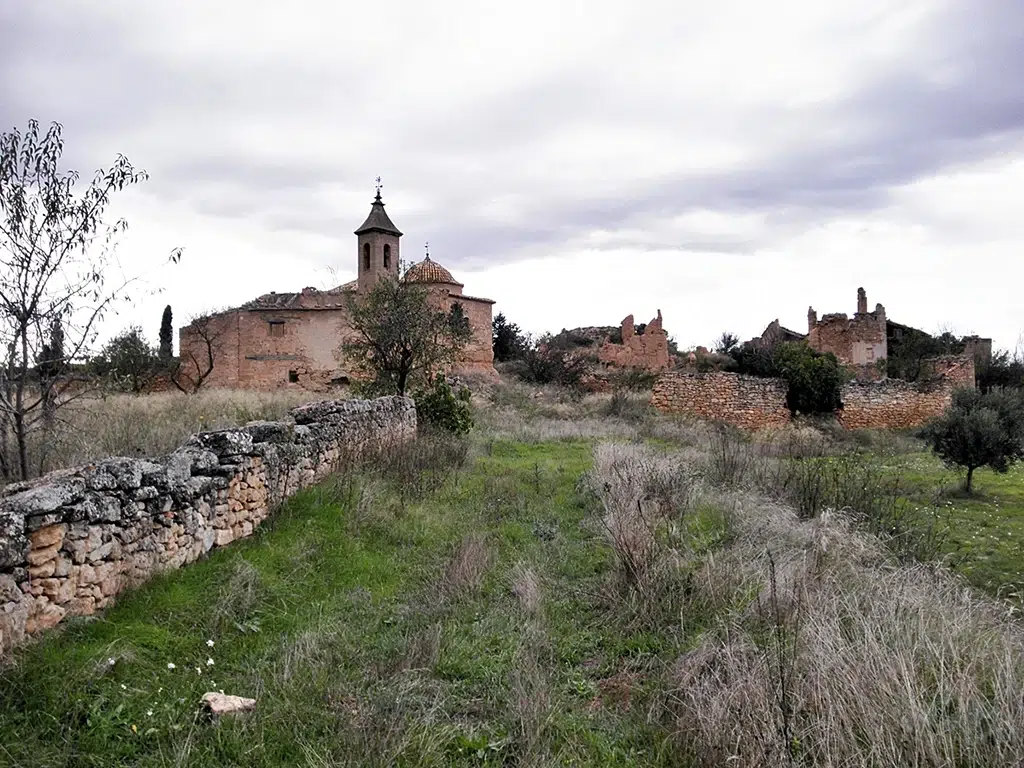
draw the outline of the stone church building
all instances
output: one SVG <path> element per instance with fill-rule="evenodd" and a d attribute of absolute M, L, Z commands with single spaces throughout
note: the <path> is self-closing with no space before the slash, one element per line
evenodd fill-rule
<path fill-rule="evenodd" d="M 212 315 L 208 320 L 193 323 L 180 329 L 179 337 L 182 365 L 186 376 L 205 369 L 212 354 L 213 368 L 203 387 L 271 389 L 296 385 L 319 392 L 347 384 L 355 377 L 340 351 L 341 344 L 352 335 L 346 301 L 351 292 L 365 293 L 382 274 L 399 275 L 401 231 L 390 220 L 378 190 L 367 218 L 355 232 L 357 280 L 324 291 L 309 287 L 293 293 L 269 292 L 239 307 Z M 463 287 L 444 266 L 430 259 L 429 253 L 423 261 L 414 264 L 405 272 L 403 279 L 424 283 L 432 297 L 446 310 L 458 302 L 472 326 L 472 336 L 454 372 L 494 376 L 492 341 L 492 300 L 463 294 Z"/>

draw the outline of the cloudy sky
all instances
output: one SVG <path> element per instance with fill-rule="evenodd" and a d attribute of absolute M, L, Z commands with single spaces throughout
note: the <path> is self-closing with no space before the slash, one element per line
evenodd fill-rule
<path fill-rule="evenodd" d="M 152 178 L 123 196 L 115 210 L 131 224 L 119 251 L 125 268 L 163 291 L 114 317 L 109 329 L 140 321 L 154 341 L 163 304 L 171 303 L 180 324 L 192 312 L 235 305 L 261 293 L 333 285 L 355 277 L 355 230 L 368 212 L 378 174 L 407 259 L 421 259 L 425 247 L 476 295 L 494 298 L 498 309 L 531 332 L 616 323 L 631 312 L 644 322 L 661 309 L 667 329 L 683 347 L 709 343 L 726 329 L 748 339 L 773 319 L 805 331 L 807 309 L 853 312 L 859 285 L 896 320 L 932 331 L 941 327 L 993 337 L 997 347 L 1013 347 L 1024 328 L 1024 215 L 1024 4 L 1011 0 L 787 0 L 555 1 L 307 2 L 116 0 L 4 0 L 0 5 L 0 130 L 23 129 L 30 118 L 64 124 L 66 166 L 89 173 L 123 153 Z M 176 245 L 185 249 L 180 265 L 161 265 Z"/>

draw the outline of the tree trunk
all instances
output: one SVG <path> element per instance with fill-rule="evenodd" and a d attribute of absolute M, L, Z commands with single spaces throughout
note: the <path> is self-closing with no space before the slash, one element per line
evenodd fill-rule
<path fill-rule="evenodd" d="M 968 466 L 965 484 L 965 490 L 968 495 L 972 494 L 972 486 L 974 467 Z"/>

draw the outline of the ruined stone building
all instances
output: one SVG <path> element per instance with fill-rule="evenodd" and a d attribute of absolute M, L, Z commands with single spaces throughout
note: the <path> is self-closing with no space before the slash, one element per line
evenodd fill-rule
<path fill-rule="evenodd" d="M 842 364 L 852 369 L 859 381 L 874 381 L 886 378 L 885 369 L 881 362 L 889 357 L 890 351 L 912 337 L 929 338 L 926 332 L 890 320 L 883 305 L 879 303 L 869 312 L 865 288 L 857 288 L 857 310 L 851 317 L 844 313 L 829 313 L 819 317 L 813 307 L 808 309 L 808 332 L 804 334 L 785 328 L 775 319 L 754 343 L 770 346 L 783 342 L 805 340 L 816 352 L 832 352 Z M 965 347 L 961 355 L 937 357 L 929 361 L 929 373 L 941 376 L 964 376 L 963 371 L 970 370 L 973 386 L 973 371 L 991 358 L 992 340 L 975 336 L 964 339 Z M 964 366 L 963 357 L 972 358 L 972 365 Z"/>
<path fill-rule="evenodd" d="M 186 375 L 193 356 L 202 366 L 209 352 L 213 355 L 214 368 L 204 385 L 214 387 L 270 389 L 295 385 L 318 390 L 346 384 L 354 377 L 340 351 L 341 344 L 352 335 L 346 299 L 353 293 L 367 292 L 381 275 L 399 275 L 401 233 L 390 219 L 378 190 L 366 220 L 355 232 L 357 280 L 325 290 L 308 287 L 296 292 L 270 292 L 233 309 L 213 315 L 207 322 L 194 323 L 180 329 L 180 350 Z M 463 294 L 463 287 L 444 266 L 430 259 L 429 253 L 424 260 L 411 266 L 401 278 L 425 284 L 431 296 L 446 310 L 459 303 L 472 326 L 472 337 L 457 366 L 455 373 L 480 373 L 494 377 L 492 343 L 492 300 Z"/>
<path fill-rule="evenodd" d="M 668 347 L 668 333 L 664 330 L 662 312 L 658 309 L 657 316 L 637 332 L 633 315 L 627 316 L 620 325 L 618 339 L 606 339 L 598 351 L 598 360 L 608 366 L 620 368 L 637 368 L 645 370 L 656 371 L 667 368 L 672 364 Z"/>

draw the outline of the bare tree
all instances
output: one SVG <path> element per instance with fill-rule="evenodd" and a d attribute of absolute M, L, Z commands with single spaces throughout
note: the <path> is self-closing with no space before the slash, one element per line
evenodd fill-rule
<path fill-rule="evenodd" d="M 123 277 L 113 256 L 118 237 L 128 226 L 122 218 L 110 225 L 104 217 L 113 193 L 147 179 L 146 172 L 137 170 L 120 154 L 109 170 L 99 169 L 83 193 L 76 194 L 77 172 L 58 170 L 64 145 L 59 124 L 55 123 L 41 136 L 38 122 L 32 119 L 23 135 L 18 129 L 0 135 L 0 346 L 5 356 L 0 373 L 0 481 L 27 479 L 30 475 L 29 443 L 34 432 L 51 428 L 56 411 L 68 402 L 72 378 L 64 372 L 73 362 L 83 359 L 95 342 L 102 317 L 117 304 L 128 299 L 128 288 L 136 280 Z M 181 251 L 173 251 L 171 261 L 179 260 Z M 59 335 L 59 355 L 53 343 Z"/>
<path fill-rule="evenodd" d="M 194 316 L 190 320 L 187 328 L 191 330 L 190 341 L 181 345 L 178 362 L 173 371 L 170 378 L 177 389 L 186 394 L 194 394 L 199 391 L 214 370 L 223 335 L 226 329 L 222 316 L 213 312 Z"/>

